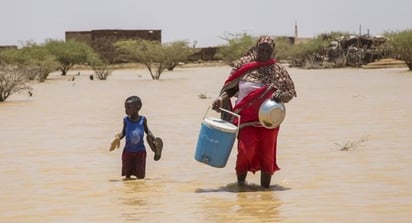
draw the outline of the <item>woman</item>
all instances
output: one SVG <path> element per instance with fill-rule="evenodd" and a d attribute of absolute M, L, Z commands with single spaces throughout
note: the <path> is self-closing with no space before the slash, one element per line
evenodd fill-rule
<path fill-rule="evenodd" d="M 249 50 L 247 54 L 236 62 L 228 78 L 225 82 L 221 90 L 220 95 L 213 103 L 213 109 L 219 111 L 220 106 L 241 115 L 239 120 L 234 119 L 233 121 L 236 125 L 240 120 L 240 130 L 238 136 L 238 153 L 236 163 L 236 170 L 238 185 L 244 185 L 248 170 L 252 172 L 261 171 L 261 186 L 267 188 L 270 186 L 271 177 L 275 171 L 279 170 L 276 159 L 276 149 L 279 127 L 272 129 L 263 127 L 260 123 L 258 117 L 259 106 L 268 98 L 285 103 L 289 102 L 296 94 L 293 81 L 284 67 L 275 61 L 272 57 L 275 45 L 273 40 L 270 36 L 264 35 L 259 38 L 255 47 Z M 230 98 L 236 96 L 235 106 L 232 107 Z M 222 113 L 222 118 L 226 120 L 230 120 L 227 114 Z"/>

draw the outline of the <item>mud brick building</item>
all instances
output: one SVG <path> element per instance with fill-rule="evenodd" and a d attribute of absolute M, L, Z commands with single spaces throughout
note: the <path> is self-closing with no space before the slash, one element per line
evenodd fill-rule
<path fill-rule="evenodd" d="M 0 47 L 0 51 L 10 49 L 17 49 L 18 47 L 14 45 L 1 45 Z"/>
<path fill-rule="evenodd" d="M 65 32 L 65 40 L 74 40 L 88 44 L 90 46 L 106 60 L 112 63 L 118 62 L 117 54 L 113 44 L 114 43 L 120 40 L 134 40 L 141 39 L 157 41 L 161 42 L 161 30 L 128 30 L 112 29 L 107 30 L 102 30 L 80 31 L 69 31 Z"/>
<path fill-rule="evenodd" d="M 189 56 L 187 60 L 197 62 L 202 61 L 208 61 L 219 60 L 222 58 L 216 58 L 216 56 L 215 56 L 218 50 L 218 47 L 207 47 L 203 48 L 197 48 L 197 52 Z"/>

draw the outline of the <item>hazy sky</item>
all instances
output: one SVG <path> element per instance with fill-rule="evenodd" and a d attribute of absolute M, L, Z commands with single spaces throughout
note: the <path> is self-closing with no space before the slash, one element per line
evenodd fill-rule
<path fill-rule="evenodd" d="M 338 31 L 357 33 L 361 30 L 363 35 L 369 30 L 370 34 L 381 34 L 386 31 L 398 31 L 412 28 L 412 19 L 410 15 L 412 8 L 412 0 L 282 0 L 160 0 L 15 0 L 0 0 L 1 7 L 0 14 L 0 45 L 20 45 L 27 41 L 34 41 L 41 44 L 46 39 L 64 39 L 65 31 L 87 31 L 95 29 L 162 29 L 162 42 L 181 40 L 186 40 L 192 43 L 197 40 L 197 46 L 201 47 L 214 46 L 225 42 L 220 37 L 230 33 L 247 33 L 253 35 L 268 34 L 277 36 L 282 35 L 294 36 L 295 21 L 298 26 L 298 36 L 303 37 L 312 37 L 325 32 Z"/>

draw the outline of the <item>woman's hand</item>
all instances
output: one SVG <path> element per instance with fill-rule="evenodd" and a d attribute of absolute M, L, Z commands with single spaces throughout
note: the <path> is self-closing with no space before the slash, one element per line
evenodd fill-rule
<path fill-rule="evenodd" d="M 292 99 L 292 95 L 291 97 L 288 93 L 282 92 L 283 93 L 273 95 L 272 100 L 273 100 L 277 102 L 287 103 Z"/>
<path fill-rule="evenodd" d="M 218 109 L 222 107 L 222 97 L 219 97 L 213 101 L 212 105 L 212 109 L 218 111 L 220 110 Z"/>

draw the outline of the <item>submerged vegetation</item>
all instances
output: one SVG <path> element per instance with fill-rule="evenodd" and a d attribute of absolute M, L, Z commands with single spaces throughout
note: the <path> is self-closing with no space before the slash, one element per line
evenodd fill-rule
<path fill-rule="evenodd" d="M 368 139 L 368 137 L 366 136 L 364 136 L 357 139 L 351 140 L 347 140 L 342 143 L 335 143 L 339 148 L 340 151 L 347 151 L 354 150 L 365 144 Z"/>

